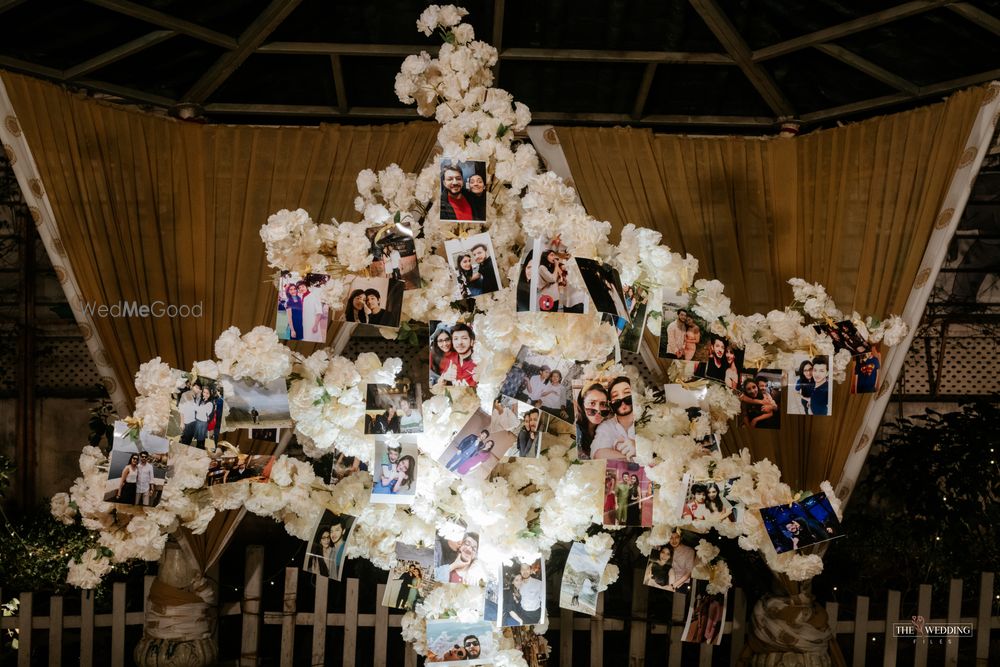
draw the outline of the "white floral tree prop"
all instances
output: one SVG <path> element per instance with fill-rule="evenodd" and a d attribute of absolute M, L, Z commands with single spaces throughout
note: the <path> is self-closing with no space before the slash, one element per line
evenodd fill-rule
<path fill-rule="evenodd" d="M 358 516 L 346 555 L 390 567 L 396 542 L 428 545 L 459 516 L 493 538 L 481 546 L 480 559 L 497 564 L 548 553 L 557 542 L 585 540 L 591 553 L 611 551 L 611 534 L 594 530 L 602 523 L 603 466 L 597 461 L 577 465 L 572 437 L 549 443 L 541 457 L 503 462 L 488 481 L 457 479 L 433 461 L 472 411 L 491 404 L 521 345 L 568 359 L 603 361 L 614 353 L 617 332 L 597 315 L 517 313 L 512 288 L 477 298 L 476 339 L 477 389 L 440 390 L 422 405 L 426 431 L 419 436 L 421 474 L 412 507 L 370 504 L 371 476 L 359 471 L 332 487 L 316 477 L 310 462 L 281 455 L 268 482 L 203 488 L 209 457 L 205 452 L 175 444 L 171 450 L 175 471 L 159 505 L 135 516 L 117 513 L 102 499 L 108 461 L 97 448 L 86 447 L 80 459 L 82 475 L 68 493 L 53 498 L 53 514 L 70 523 L 78 513 L 85 526 L 99 533 L 100 547 L 70 565 L 69 581 L 84 588 L 95 587 L 113 564 L 135 558 L 156 560 L 179 525 L 201 534 L 217 511 L 239 508 L 283 522 L 289 534 L 306 541 L 325 508 Z M 528 108 L 491 84 L 498 51 L 475 38 L 463 8 L 429 6 L 416 24 L 426 36 L 438 31 L 444 41 L 436 58 L 424 53 L 407 57 L 394 85 L 400 99 L 440 122 L 439 144 L 451 159 L 488 161 L 492 180 L 487 199 L 489 227 L 499 269 L 514 283 L 519 255 L 529 238 L 558 236 L 573 256 L 596 258 L 618 269 L 624 283 L 650 285 L 654 304 L 660 294 L 687 292 L 694 312 L 745 351 L 746 366 L 786 368 L 792 354 L 829 343 L 811 324 L 844 318 L 822 287 L 793 278 L 794 307 L 746 316 L 734 315 L 719 280 L 695 280 L 698 260 L 669 251 L 657 231 L 626 225 L 617 244 L 609 240 L 611 225 L 588 215 L 571 188 L 552 172 L 542 171 L 534 147 L 517 138 L 531 121 Z M 315 223 L 303 209 L 273 214 L 261 230 L 269 265 L 280 270 L 338 275 L 367 268 L 372 261 L 366 229 L 406 218 L 423 234 L 415 241 L 423 287 L 404 293 L 403 321 L 452 320 L 460 293 L 439 248 L 454 235 L 453 224 L 439 221 L 437 203 L 439 167 L 435 164 L 409 175 L 394 164 L 377 174 L 367 169 L 357 176 L 359 222 Z M 273 329 L 261 326 L 245 334 L 231 327 L 215 345 L 216 361 L 197 362 L 193 372 L 210 378 L 224 374 L 266 382 L 286 377 L 296 437 L 308 456 L 317 457 L 334 450 L 371 462 L 374 444 L 363 433 L 365 384 L 394 382 L 402 361 L 363 354 L 354 362 L 321 349 L 307 358 L 282 345 Z M 659 489 L 654 501 L 654 526 L 637 540 L 643 554 L 664 543 L 682 520 L 675 514 L 685 495 L 683 477 L 736 479 L 730 494 L 752 509 L 787 503 L 796 498 L 771 461 L 753 461 L 747 449 L 724 459 L 705 454 L 696 439 L 711 433 L 722 434 L 741 407 L 737 397 L 722 386 L 711 385 L 703 415 L 692 422 L 684 408 L 657 400 L 647 389 L 644 419 L 637 425 L 637 458 Z M 762 553 L 772 569 L 795 581 L 809 580 L 823 569 L 819 555 L 774 554 L 759 515 L 748 510 L 735 522 L 696 521 L 686 527 L 737 539 L 741 548 Z M 477 586 L 441 586 L 404 618 L 403 633 L 419 652 L 425 648 L 425 619 L 450 616 L 472 621 L 482 614 L 483 594 Z M 136 376 L 136 425 L 157 432 L 165 427 L 179 376 L 157 358 L 143 365 Z M 709 592 L 728 590 L 732 579 L 717 547 L 704 540 L 697 546 L 698 575 L 709 580 Z M 849 317 L 871 343 L 897 344 L 905 336 L 905 325 L 896 317 L 878 323 L 854 313 Z M 345 281 L 334 279 L 323 286 L 323 301 L 342 308 L 346 295 Z M 498 631 L 499 664 L 523 664 L 519 653 Z M 834 357 L 834 379 L 843 381 L 850 356 L 845 350 Z M 618 578 L 617 565 L 610 562 L 599 585 L 601 591 Z M 628 375 L 641 386 L 636 369 L 616 365 L 607 371 Z M 831 486 L 821 485 L 840 513 Z"/>

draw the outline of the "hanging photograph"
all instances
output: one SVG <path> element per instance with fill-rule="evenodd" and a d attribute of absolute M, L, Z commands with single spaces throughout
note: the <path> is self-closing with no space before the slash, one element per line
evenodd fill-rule
<path fill-rule="evenodd" d="M 741 374 L 740 394 L 741 410 L 741 418 L 744 428 L 779 429 L 781 425 L 781 411 L 783 378 L 784 372 L 778 369 L 763 369 L 756 372 L 749 372 Z"/>
<path fill-rule="evenodd" d="M 368 384 L 366 391 L 365 433 L 378 435 L 389 434 L 413 434 L 423 432 L 422 404 L 423 398 L 421 385 L 405 377 L 399 377 L 394 385 L 380 384 Z"/>
<path fill-rule="evenodd" d="M 440 220 L 444 222 L 487 222 L 487 166 L 485 161 L 456 161 L 446 157 L 440 160 L 440 178 L 441 186 L 439 203 L 440 209 Z"/>
<path fill-rule="evenodd" d="M 694 480 L 685 475 L 688 484 L 688 488 L 681 514 L 681 520 L 687 522 L 705 520 L 719 521 L 730 520 L 733 509 L 731 503 L 726 499 L 723 489 L 725 482 L 713 479 Z"/>
<path fill-rule="evenodd" d="M 486 479 L 501 458 L 517 442 L 514 434 L 505 430 L 490 431 L 491 415 L 479 408 L 455 436 L 439 457 L 436 460 L 453 473 L 472 479 Z"/>
<path fill-rule="evenodd" d="M 495 260 L 495 254 L 489 234 L 485 232 L 461 238 L 444 240 L 448 264 L 458 285 L 462 299 L 468 299 L 498 291 L 502 286 Z"/>
<path fill-rule="evenodd" d="M 405 285 L 403 281 L 378 277 L 366 277 L 355 275 L 345 277 L 346 289 L 348 294 L 343 311 L 337 311 L 339 317 L 345 321 L 371 325 L 398 328 L 401 321 L 403 296 Z"/>
<path fill-rule="evenodd" d="M 704 360 L 698 361 L 694 372 L 694 376 L 725 384 L 727 388 L 735 392 L 739 390 L 739 375 L 742 371 L 743 350 L 735 348 L 726 338 L 713 334 L 709 334 L 705 355 L 700 355 L 696 352 L 696 359 L 705 356 Z"/>
<path fill-rule="evenodd" d="M 441 583 L 476 585 L 486 582 L 495 577 L 495 573 L 490 573 L 487 567 L 479 558 L 480 537 L 478 532 L 465 529 L 447 537 L 439 533 L 436 537 L 434 551 L 434 579 Z"/>
<path fill-rule="evenodd" d="M 427 635 L 427 644 L 426 663 L 437 665 L 460 665 L 493 664 L 496 649 L 493 638 L 494 624 L 484 621 L 467 623 L 451 619 L 431 619 L 426 621 Z"/>
<path fill-rule="evenodd" d="M 719 593 L 711 594 L 707 592 L 708 580 L 695 579 L 690 596 L 690 604 L 684 628 L 682 634 L 682 641 L 712 645 L 717 645 L 721 644 L 725 620 L 727 601 L 727 593 Z"/>
<path fill-rule="evenodd" d="M 224 403 L 223 418 L 224 430 L 228 431 L 243 428 L 251 429 L 288 427 L 292 426 L 286 383 L 284 378 L 278 378 L 268 384 L 262 384 L 249 378 L 236 380 L 230 376 L 224 375 L 218 378 L 223 390 Z"/>
<path fill-rule="evenodd" d="M 582 366 L 574 362 L 561 359 L 557 357 L 537 354 L 525 346 L 522 346 L 512 367 L 508 372 L 501 385 L 499 394 L 528 403 L 566 422 L 572 422 L 574 411 L 572 405 L 573 401 L 571 389 L 573 380 L 582 373 Z"/>
<path fill-rule="evenodd" d="M 529 667 L 546 667 L 550 649 L 544 635 L 536 634 L 530 626 L 511 626 L 502 628 L 504 636 L 514 642 L 515 647 L 520 650 L 523 658 Z"/>
<path fill-rule="evenodd" d="M 410 504 L 415 494 L 418 474 L 417 461 L 420 455 L 416 443 L 388 443 L 381 440 L 375 443 L 375 455 L 376 466 L 372 472 L 373 480 L 371 495 L 371 503 Z"/>
<path fill-rule="evenodd" d="M 786 408 L 787 414 L 817 416 L 828 416 L 832 414 L 832 390 L 830 378 L 830 357 L 826 355 L 812 355 L 798 353 L 793 356 L 788 373 L 789 375 Z"/>
<path fill-rule="evenodd" d="M 433 577 L 433 568 L 434 550 L 428 547 L 422 548 L 397 542 L 395 547 L 396 563 L 389 571 L 382 601 L 382 606 L 408 611 L 412 611 L 417 603 L 421 602 L 436 586 Z"/>
<path fill-rule="evenodd" d="M 280 339 L 285 340 L 314 342 L 321 343 L 326 342 L 329 320 L 329 305 L 321 302 L 316 289 L 326 283 L 330 279 L 327 275 L 308 273 L 304 277 L 294 272 L 282 271 L 279 278 L 278 293 L 278 302 L 275 329 Z"/>
<path fill-rule="evenodd" d="M 841 525 L 825 493 L 820 492 L 795 503 L 760 509 L 760 513 L 771 542 L 778 554 L 796 550 L 843 536 Z"/>
<path fill-rule="evenodd" d="M 628 321 L 624 321 L 623 318 L 617 318 L 615 324 L 619 331 L 619 346 L 622 351 L 637 353 L 640 345 L 648 314 L 649 290 L 638 284 L 632 285 L 623 285 L 623 293 L 628 314 Z"/>
<path fill-rule="evenodd" d="M 652 483 L 647 479 L 645 467 L 638 464 L 622 460 L 608 460 L 606 464 L 604 511 L 604 527 L 622 526 L 651 527 L 653 510 L 652 506 L 653 494 Z"/>
<path fill-rule="evenodd" d="M 501 626 L 511 626 L 534 625 L 545 622 L 546 594 L 544 561 L 540 556 L 529 561 L 524 561 L 514 558 L 512 564 L 503 566 L 501 572 L 501 581 L 500 610 Z"/>
<path fill-rule="evenodd" d="M 564 567 L 560 588 L 559 607 L 591 615 L 596 614 L 596 609 L 598 593 L 597 588 L 610 557 L 610 552 L 604 552 L 604 556 L 599 558 L 590 554 L 582 542 L 573 542 Z"/>
<path fill-rule="evenodd" d="M 410 224 L 405 221 L 390 223 L 382 226 L 370 227 L 365 232 L 371 244 L 372 263 L 370 267 L 371 275 L 404 282 L 405 290 L 419 289 L 421 285 L 415 242 L 415 234 Z"/>
<path fill-rule="evenodd" d="M 281 429 L 275 428 L 251 428 L 249 432 L 251 439 L 258 440 L 263 442 L 276 443 L 280 442 L 281 433 Z"/>
<path fill-rule="evenodd" d="M 681 531 L 673 531 L 667 544 L 655 547 L 651 550 L 644 577 L 644 584 L 667 591 L 675 592 L 687 584 L 691 578 L 696 559 L 696 550 L 684 541 L 685 537 Z M 696 544 L 700 538 L 700 534 L 686 533 L 691 542 Z"/>
<path fill-rule="evenodd" d="M 589 302 L 582 277 L 561 239 L 557 237 L 529 239 L 525 252 L 520 261 L 516 289 L 516 308 L 518 312 L 558 312 L 582 314 L 589 311 Z"/>
<path fill-rule="evenodd" d="M 661 332 L 658 351 L 659 358 L 689 361 L 694 361 L 703 338 L 708 339 L 708 326 L 706 322 L 696 315 L 688 308 L 665 303 L 662 308 Z"/>
<path fill-rule="evenodd" d="M 574 379 L 571 383 L 575 418 L 577 457 L 581 460 L 591 459 L 634 460 L 636 451 L 635 420 L 642 413 L 633 395 L 631 380 L 625 376 L 600 376 Z"/>
<path fill-rule="evenodd" d="M 209 487 L 239 482 L 257 482 L 264 483 L 268 481 L 275 457 L 271 455 L 257 455 L 240 454 L 236 455 L 224 455 L 220 457 L 210 459 L 204 486 Z"/>
<path fill-rule="evenodd" d="M 851 394 L 859 394 L 874 393 L 878 391 L 881 368 L 881 353 L 877 345 L 866 352 L 854 358 L 851 376 Z"/>
<path fill-rule="evenodd" d="M 817 324 L 812 327 L 816 332 L 828 336 L 833 344 L 834 353 L 844 349 L 848 350 L 852 356 L 858 356 L 867 353 L 872 347 L 857 329 L 856 325 L 850 320 L 845 320 L 840 322 Z"/>
<path fill-rule="evenodd" d="M 470 317 L 467 321 L 460 321 L 452 323 L 433 321 L 429 323 L 430 336 L 429 369 L 430 386 L 435 386 L 440 382 L 447 386 L 461 386 L 476 387 L 475 371 L 477 366 L 473 358 L 476 337 Z"/>
<path fill-rule="evenodd" d="M 313 534 L 313 538 L 309 544 L 305 557 L 303 569 L 314 574 L 340 581 L 345 560 L 346 544 L 355 521 L 355 517 L 347 515 L 338 515 L 326 508 Z"/>
<path fill-rule="evenodd" d="M 502 456 L 527 457 L 538 457 L 542 434 L 546 429 L 551 416 L 542 412 L 541 409 L 509 397 L 500 396 L 494 401 L 489 430 L 493 432 L 500 430 L 508 431 L 514 435 L 516 439 L 513 447 Z"/>
<path fill-rule="evenodd" d="M 113 443 L 108 462 L 108 474 L 103 501 L 139 507 L 155 507 L 159 502 L 170 471 L 168 466 L 169 440 L 143 430 L 136 433 L 123 421 L 115 421 L 113 428 Z"/>
<path fill-rule="evenodd" d="M 608 314 L 631 322 L 630 312 L 626 304 L 618 270 L 609 265 L 601 263 L 593 259 L 577 257 L 575 261 L 591 299 L 597 311 Z"/>
<path fill-rule="evenodd" d="M 368 471 L 368 466 L 360 457 L 348 456 L 338 450 L 334 450 L 333 457 L 328 483 L 334 485 L 358 471 Z"/>
<path fill-rule="evenodd" d="M 222 387 L 217 380 L 201 377 L 194 377 L 189 373 L 182 373 L 185 380 L 183 387 L 173 394 L 171 412 L 165 434 L 169 438 L 179 437 L 180 444 L 196 446 L 204 450 L 207 438 L 218 443 L 223 421 L 224 400 Z"/>

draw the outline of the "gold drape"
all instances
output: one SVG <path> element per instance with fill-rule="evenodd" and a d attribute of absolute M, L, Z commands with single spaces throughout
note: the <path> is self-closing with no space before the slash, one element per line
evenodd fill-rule
<path fill-rule="evenodd" d="M 956 93 L 943 103 L 793 138 L 697 137 L 655 134 L 645 129 L 561 128 L 557 132 L 582 201 L 593 216 L 610 221 L 617 231 L 626 223 L 658 229 L 673 250 L 690 253 L 700 260 L 699 277 L 717 278 L 725 284 L 735 312 L 747 314 L 785 307 L 793 300 L 786 279 L 796 277 L 824 284 L 841 309 L 878 317 L 903 310 L 940 207 L 986 93 L 985 87 Z M 846 382 L 834 391 L 832 418 L 784 417 L 780 432 L 733 428 L 726 438 L 727 449 L 748 446 L 757 458 L 767 457 L 778 464 L 791 487 L 816 489 L 828 477 L 836 484 L 871 396 L 850 396 Z"/>

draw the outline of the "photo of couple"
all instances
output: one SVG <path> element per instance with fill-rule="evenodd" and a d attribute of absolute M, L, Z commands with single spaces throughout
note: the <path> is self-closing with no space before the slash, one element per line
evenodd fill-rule
<path fill-rule="evenodd" d="M 546 430 L 550 416 L 542 413 L 540 409 L 518 400 L 501 396 L 494 401 L 489 430 L 491 433 L 500 430 L 508 431 L 516 437 L 515 445 L 502 455 L 518 457 L 538 457 L 542 434 Z"/>
<path fill-rule="evenodd" d="M 277 315 L 275 328 L 281 340 L 298 340 L 321 343 L 326 341 L 329 318 L 329 306 L 321 302 L 315 290 L 327 282 L 329 276 L 320 274 L 308 274 L 303 278 L 296 272 L 282 271 L 279 278 Z"/>
<path fill-rule="evenodd" d="M 516 307 L 518 312 L 564 312 L 581 314 L 588 312 L 589 304 L 582 278 L 570 255 L 558 236 L 553 238 L 537 238 L 530 241 L 527 251 L 520 261 L 516 291 Z"/>
<path fill-rule="evenodd" d="M 434 552 L 434 579 L 441 583 L 480 585 L 495 577 L 495 573 L 490 574 L 479 557 L 479 533 L 467 530 L 463 532 L 447 537 L 439 533 L 436 537 Z"/>
<path fill-rule="evenodd" d="M 872 347 L 857 329 L 856 325 L 850 320 L 845 320 L 837 323 L 833 322 L 813 325 L 814 330 L 829 337 L 833 344 L 834 354 L 843 349 L 848 350 L 853 357 L 866 354 Z"/>
<path fill-rule="evenodd" d="M 693 586 L 686 622 L 682 634 L 682 641 L 712 645 L 721 645 L 726 612 L 727 600 L 727 593 L 719 593 L 711 594 L 707 593 L 708 580 L 696 579 Z"/>
<path fill-rule="evenodd" d="M 516 558 L 511 565 L 503 565 L 501 573 L 501 583 L 502 593 L 500 597 L 501 605 L 499 613 L 502 627 L 509 626 L 536 625 L 545 622 L 545 607 L 546 593 L 544 567 L 544 560 L 539 557 L 529 561 L 522 561 Z"/>
<path fill-rule="evenodd" d="M 304 560 L 304 570 L 310 573 L 340 581 L 345 559 L 346 543 L 354 524 L 355 517 L 347 515 L 338 515 L 326 508 L 313 534 L 313 537 L 308 547 Z"/>
<path fill-rule="evenodd" d="M 760 509 L 760 513 L 769 537 L 777 553 L 797 550 L 843 536 L 840 523 L 824 491 L 807 497 L 796 503 Z"/>
<path fill-rule="evenodd" d="M 168 463 L 169 443 L 166 438 L 144 431 L 135 432 L 123 421 L 115 421 L 113 429 L 113 444 L 109 459 L 108 475 L 104 496 L 105 502 L 144 507 L 154 507 L 159 503 L 169 470 Z"/>
<path fill-rule="evenodd" d="M 696 355 L 703 336 L 708 336 L 708 326 L 703 320 L 695 315 L 687 308 L 678 308 L 668 302 L 663 305 L 663 316 L 658 357 L 668 359 L 675 359 L 689 361 L 696 360 Z"/>
<path fill-rule="evenodd" d="M 694 371 L 694 376 L 725 384 L 727 388 L 735 392 L 739 391 L 739 375 L 742 371 L 743 350 L 735 348 L 725 338 L 711 333 L 707 347 L 707 359 L 698 362 Z M 696 351 L 696 357 L 700 356 Z"/>
<path fill-rule="evenodd" d="M 512 367 L 508 372 L 501 385 L 499 394 L 525 402 L 567 422 L 571 421 L 573 413 L 571 391 L 572 382 L 582 371 L 582 366 L 573 362 L 550 356 L 535 353 L 525 346 L 522 346 Z"/>
<path fill-rule="evenodd" d="M 733 504 L 728 498 L 728 487 L 725 482 L 713 479 L 697 480 L 688 479 L 688 489 L 685 501 L 681 511 L 681 520 L 687 522 L 705 520 L 720 521 L 724 520 L 735 521 L 736 517 Z"/>
<path fill-rule="evenodd" d="M 489 234 L 484 232 L 463 238 L 445 240 L 445 247 L 448 263 L 457 282 L 462 299 L 468 299 L 498 291 L 502 286 L 495 262 L 495 255 Z"/>
<path fill-rule="evenodd" d="M 621 350 L 637 353 L 645 326 L 648 312 L 649 290 L 641 285 L 622 285 L 625 304 L 628 313 L 628 321 L 618 318 L 613 322 L 619 331 L 619 345 Z"/>
<path fill-rule="evenodd" d="M 591 615 L 595 615 L 598 595 L 597 587 L 610 557 L 610 552 L 604 552 L 603 557 L 596 557 L 590 554 L 583 543 L 573 542 L 564 567 L 560 588 L 559 607 Z"/>
<path fill-rule="evenodd" d="M 165 435 L 170 438 L 179 437 L 181 444 L 188 445 L 195 443 L 197 447 L 205 449 L 206 439 L 210 438 L 217 443 L 222 426 L 224 410 L 224 392 L 220 383 L 212 379 L 201 377 L 194 378 L 188 373 L 183 373 L 185 380 L 183 387 L 173 395 L 173 404 Z"/>
<path fill-rule="evenodd" d="M 639 406 L 634 403 L 631 381 L 627 376 L 611 377 L 593 377 L 573 381 L 577 456 L 581 460 L 592 459 L 633 460 L 636 452 L 635 422 L 640 413 Z"/>
<path fill-rule="evenodd" d="M 398 328 L 400 324 L 403 296 L 405 285 L 403 281 L 381 277 L 367 277 L 352 275 L 345 278 L 348 295 L 342 317 L 343 321 L 379 326 Z"/>
<path fill-rule="evenodd" d="M 670 536 L 668 544 L 653 548 L 650 554 L 644 578 L 644 584 L 659 589 L 675 592 L 688 583 L 691 578 L 696 559 L 696 552 L 694 548 L 684 543 L 681 532 L 675 530 Z"/>
<path fill-rule="evenodd" d="M 404 281 L 405 290 L 418 289 L 421 285 L 414 240 L 416 235 L 408 222 L 394 222 L 382 226 L 370 227 L 365 231 L 371 243 L 371 252 L 373 260 L 370 266 L 371 275 Z"/>
<path fill-rule="evenodd" d="M 502 456 L 516 444 L 515 435 L 509 431 L 503 430 L 490 431 L 491 415 L 479 408 L 470 418 L 437 460 L 450 471 L 463 477 L 468 476 L 473 479 L 485 479 L 497 464 Z"/>
<path fill-rule="evenodd" d="M 830 357 L 826 355 L 812 356 L 800 353 L 793 356 L 789 373 L 789 377 L 794 379 L 794 387 L 789 379 L 788 397 L 786 408 L 788 414 L 816 416 L 829 416 L 832 412 L 832 396 L 829 361 Z"/>
<path fill-rule="evenodd" d="M 461 386 L 476 387 L 476 380 L 474 376 L 476 364 L 472 359 L 476 337 L 471 322 L 448 323 L 437 321 L 430 321 L 430 333 L 429 378 L 431 387 L 442 381 L 447 386 Z"/>
<path fill-rule="evenodd" d="M 487 166 L 485 161 L 458 161 L 445 157 L 440 160 L 440 179 L 441 185 L 439 203 L 439 217 L 442 222 L 487 222 Z"/>
<path fill-rule="evenodd" d="M 206 487 L 215 486 L 243 481 L 268 482 L 275 457 L 270 455 L 255 455 L 239 454 L 210 459 L 205 482 Z"/>
<path fill-rule="evenodd" d="M 634 526 L 651 527 L 653 510 L 652 504 L 653 494 L 652 483 L 647 479 L 644 466 L 622 460 L 608 460 L 606 464 L 604 510 L 604 526 Z"/>
<path fill-rule="evenodd" d="M 427 620 L 427 650 L 425 658 L 427 664 L 442 665 L 493 664 L 496 649 L 493 637 L 493 623 L 482 621 L 467 623 L 453 619 Z"/>
<path fill-rule="evenodd" d="M 373 484 L 370 498 L 373 503 L 404 504 L 411 503 L 416 490 L 417 474 L 418 446 L 413 443 L 399 443 L 389 444 L 380 441 L 375 444 L 375 460 L 378 462 L 373 472 Z"/>
<path fill-rule="evenodd" d="M 741 374 L 741 389 L 740 396 L 742 425 L 749 428 L 779 429 L 781 425 L 781 412 L 780 408 L 782 397 L 783 371 L 776 369 L 763 369 L 755 373 L 751 372 Z"/>
<path fill-rule="evenodd" d="M 433 566 L 434 550 L 430 548 L 421 548 L 397 542 L 395 547 L 396 563 L 389 571 L 387 583 L 383 595 L 382 605 L 392 608 L 410 611 L 436 587 L 433 577 Z"/>
<path fill-rule="evenodd" d="M 395 385 L 375 384 L 367 384 L 366 397 L 365 434 L 383 435 L 388 434 L 411 434 L 423 432 L 422 405 L 422 389 L 420 385 L 412 382 L 407 377 L 398 377 Z"/>
<path fill-rule="evenodd" d="M 223 390 L 224 402 L 224 426 L 227 431 L 242 428 L 254 429 L 288 427 L 292 425 L 285 378 L 279 378 L 265 385 L 248 378 L 237 380 L 224 374 L 219 380 Z"/>
<path fill-rule="evenodd" d="M 627 323 L 631 321 L 631 315 L 626 303 L 618 271 L 610 265 L 601 263 L 593 259 L 577 257 L 575 260 L 590 297 L 597 311 L 623 320 Z"/>

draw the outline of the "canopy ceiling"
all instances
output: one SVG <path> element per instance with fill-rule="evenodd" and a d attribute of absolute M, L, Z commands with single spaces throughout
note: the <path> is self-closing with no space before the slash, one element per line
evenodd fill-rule
<path fill-rule="evenodd" d="M 879 114 L 934 101 L 953 90 L 1000 77 L 1000 0 L 970 2 L 874 0 L 553 0 L 541 3 L 524 0 L 464 0 L 477 35 L 500 48 L 499 84 L 531 107 L 536 121 L 573 124 L 624 124 L 757 134 L 773 132 L 781 119 L 796 119 L 808 127 Z M 427 2 L 419 0 L 147 0 L 0 0 L 0 66 L 176 113 L 183 104 L 210 122 L 313 124 L 324 121 L 369 123 L 413 117 L 416 112 L 398 102 L 392 88 L 402 58 L 441 42 L 416 33 L 415 20 Z"/>

